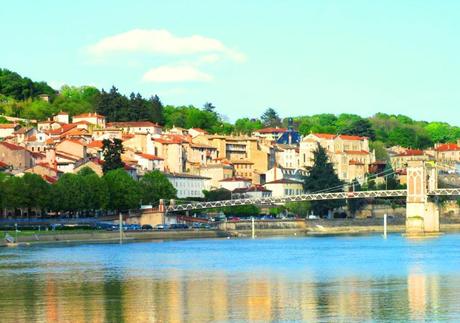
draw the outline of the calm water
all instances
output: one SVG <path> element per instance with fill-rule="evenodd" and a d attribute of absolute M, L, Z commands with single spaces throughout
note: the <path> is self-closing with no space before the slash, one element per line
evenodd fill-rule
<path fill-rule="evenodd" d="M 98 244 L 55 246 L 40 246 L 0 249 L 0 322 L 59 322 L 124 322 L 291 321 L 332 321 L 337 322 L 362 321 L 460 321 L 460 235 L 446 235 L 437 239 L 414 242 L 394 234 L 384 241 L 380 236 L 352 237 L 293 238 L 245 240 L 193 240 L 185 241 L 118 244 Z"/>

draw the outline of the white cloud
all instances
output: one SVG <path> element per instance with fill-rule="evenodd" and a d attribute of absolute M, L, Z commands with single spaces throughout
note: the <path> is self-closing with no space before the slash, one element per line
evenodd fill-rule
<path fill-rule="evenodd" d="M 212 80 L 212 76 L 206 73 L 199 70 L 195 67 L 188 65 L 180 65 L 176 66 L 161 66 L 150 70 L 145 73 L 142 79 L 147 82 L 184 82 L 197 81 L 206 82 Z"/>
<path fill-rule="evenodd" d="M 153 29 L 149 30 L 141 29 L 133 29 L 133 30 L 104 38 L 87 48 L 88 53 L 94 56 L 99 57 L 114 53 L 146 53 L 161 54 L 184 55 L 207 53 L 220 53 L 226 55 L 229 59 L 239 62 L 246 60 L 244 54 L 225 46 L 221 41 L 203 36 L 199 35 L 194 35 L 186 37 L 182 37 L 176 36 L 166 30 L 161 30 Z"/>

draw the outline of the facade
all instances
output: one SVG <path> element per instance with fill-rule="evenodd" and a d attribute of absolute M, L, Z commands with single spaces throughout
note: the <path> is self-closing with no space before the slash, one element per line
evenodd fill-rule
<path fill-rule="evenodd" d="M 166 176 L 171 183 L 177 191 L 177 198 L 203 198 L 204 196 L 203 192 L 206 188 L 206 182 L 209 178 L 196 175 L 185 174 L 171 173 L 165 173 Z"/>
<path fill-rule="evenodd" d="M 24 170 L 33 166 L 33 162 L 32 153 L 27 150 L 23 147 L 13 144 L 5 142 L 0 142 L 0 161 L 9 166 L 14 170 L 20 171 Z"/>
<path fill-rule="evenodd" d="M 234 169 L 231 164 L 223 163 L 213 163 L 215 164 L 210 164 L 199 167 L 199 175 L 205 177 L 210 178 L 208 190 L 216 189 L 221 188 L 220 181 L 226 179 L 234 177 Z"/>
<path fill-rule="evenodd" d="M 436 162 L 446 164 L 453 166 L 457 165 L 455 164 L 459 162 L 460 162 L 460 146 L 456 143 L 449 143 L 445 144 L 439 144 L 435 145 L 434 150 L 434 157 Z"/>
<path fill-rule="evenodd" d="M 73 123 L 77 123 L 80 122 L 85 121 L 98 128 L 105 128 L 106 126 L 106 122 L 105 117 L 96 113 L 85 113 L 83 114 L 77 115 L 72 118 Z"/>
<path fill-rule="evenodd" d="M 317 149 L 318 144 L 322 146 L 326 151 L 331 162 L 339 178 L 346 182 L 350 182 L 356 179 L 363 181 L 365 176 L 368 172 L 370 165 L 375 162 L 375 152 L 370 152 L 368 139 L 364 137 L 345 135 L 321 134 L 310 134 L 302 139 L 299 149 L 299 166 L 307 169 L 313 166 L 314 151 Z"/>
<path fill-rule="evenodd" d="M 16 124 L 0 124 L 0 138 L 4 138 L 9 137 L 13 135 L 15 131 L 19 130 L 20 126 Z"/>
<path fill-rule="evenodd" d="M 250 179 L 242 177 L 230 177 L 232 178 L 228 178 L 220 180 L 220 188 L 222 188 L 226 189 L 230 191 L 234 191 L 236 189 L 245 189 L 250 187 L 252 183 Z"/>
<path fill-rule="evenodd" d="M 145 134 L 149 133 L 153 135 L 160 135 L 162 132 L 162 127 L 157 124 L 147 121 L 134 121 L 130 122 L 113 122 L 107 123 L 107 127 L 115 129 L 121 129 L 123 133 L 128 133 L 133 134 L 138 133 Z"/>
<path fill-rule="evenodd" d="M 286 168 L 278 166 L 276 166 L 266 172 L 265 174 L 265 178 L 266 182 L 270 182 L 282 179 L 286 179 L 303 183 L 306 176 L 308 176 L 308 172 L 304 169 Z"/>
<path fill-rule="evenodd" d="M 304 190 L 303 189 L 303 183 L 287 179 L 281 179 L 269 182 L 268 182 L 263 186 L 272 192 L 272 197 L 279 197 L 303 194 Z"/>
<path fill-rule="evenodd" d="M 409 161 L 425 161 L 429 159 L 428 155 L 425 154 L 424 151 L 420 150 L 412 149 L 408 149 L 403 152 L 395 155 L 390 156 L 390 159 L 392 167 L 395 171 L 404 170 L 406 169 Z"/>

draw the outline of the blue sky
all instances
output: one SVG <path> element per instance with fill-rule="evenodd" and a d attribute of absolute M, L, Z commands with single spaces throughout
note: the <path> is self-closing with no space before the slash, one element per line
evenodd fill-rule
<path fill-rule="evenodd" d="M 3 3 L 0 24 L 0 66 L 16 71 L 35 80 L 44 80 L 54 85 L 92 85 L 108 89 L 113 83 L 124 93 L 138 91 L 145 95 L 158 94 L 165 104 L 193 104 L 201 107 L 206 101 L 213 102 L 221 113 L 231 120 L 247 116 L 258 116 L 268 107 L 273 107 L 283 116 L 323 113 L 355 113 L 366 116 L 379 112 L 406 114 L 417 119 L 446 121 L 460 126 L 460 1 L 325 1 L 288 0 L 284 1 L 233 0 L 229 1 L 151 1 L 44 1 L 7 1 Z"/>

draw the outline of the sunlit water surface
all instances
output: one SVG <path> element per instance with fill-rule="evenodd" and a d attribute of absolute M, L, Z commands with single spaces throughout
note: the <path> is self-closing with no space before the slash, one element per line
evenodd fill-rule
<path fill-rule="evenodd" d="M 117 244 L 51 245 L 0 249 L 0 322 L 7 322 L 150 322 L 303 321 L 347 322 L 354 321 L 460 321 L 460 235 L 445 235 L 433 240 L 411 241 L 397 235 L 390 235 L 386 241 L 380 236 L 346 237 L 197 240 Z"/>

